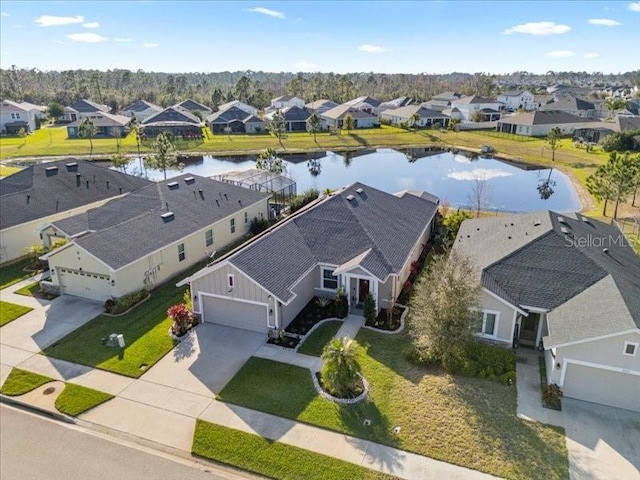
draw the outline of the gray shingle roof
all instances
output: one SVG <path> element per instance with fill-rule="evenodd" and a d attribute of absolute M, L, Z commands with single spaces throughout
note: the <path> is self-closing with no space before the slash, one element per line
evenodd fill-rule
<path fill-rule="evenodd" d="M 205 105 L 195 101 L 191 99 L 188 99 L 176 104 L 176 106 L 187 110 L 191 112 L 195 111 L 199 111 L 205 115 L 208 113 L 213 112 L 211 108 Z"/>
<path fill-rule="evenodd" d="M 212 124 L 226 124 L 233 121 L 243 121 L 247 118 L 253 116 L 245 111 L 237 107 L 233 106 L 232 107 L 216 112 L 212 114 L 207 117 L 207 121 Z"/>
<path fill-rule="evenodd" d="M 522 125 L 547 125 L 573 123 L 589 123 L 595 121 L 591 119 L 574 115 L 564 111 L 554 110 L 538 110 L 534 112 L 520 113 L 515 115 L 506 117 L 499 121 L 499 123 Z"/>
<path fill-rule="evenodd" d="M 162 111 L 162 107 L 156 105 L 151 103 L 144 100 L 138 100 L 123 108 L 122 111 L 142 112 L 148 109 L 154 110 L 158 112 Z"/>
<path fill-rule="evenodd" d="M 339 105 L 337 103 L 330 100 L 324 99 L 320 99 L 313 102 L 307 103 L 305 107 L 311 110 L 315 110 L 324 107 L 327 109 L 333 108 Z"/>
<path fill-rule="evenodd" d="M 90 162 L 75 162 L 72 158 L 65 161 L 36 164 L 0 180 L 0 201 L 2 206 L 0 216 L 0 228 L 7 228 L 100 201 L 147 186 L 151 181 L 105 168 Z M 57 166 L 57 171 L 52 169 Z"/>
<path fill-rule="evenodd" d="M 389 194 L 360 183 L 356 183 L 321 201 L 313 207 L 293 217 L 281 226 L 229 257 L 228 261 L 244 272 L 283 302 L 289 301 L 293 296 L 291 289 L 295 282 L 318 262 L 338 266 L 371 249 L 360 265 L 382 280 L 389 275 L 399 272 L 423 230 L 432 221 L 437 209 L 437 202 L 407 193 L 398 196 Z M 362 194 L 356 193 L 358 188 L 364 189 Z M 346 199 L 353 194 L 354 200 Z"/>
<path fill-rule="evenodd" d="M 320 116 L 324 118 L 325 117 L 334 120 L 344 119 L 348 115 L 355 119 L 364 119 L 377 118 L 376 115 L 371 114 L 346 104 L 343 104 L 323 112 Z"/>
<path fill-rule="evenodd" d="M 104 112 L 96 113 L 90 117 L 81 118 L 73 122 L 68 124 L 67 127 L 78 127 L 84 122 L 86 118 L 90 118 L 93 124 L 97 127 L 125 126 L 131 122 L 132 118 L 121 115 L 117 115 Z"/>
<path fill-rule="evenodd" d="M 498 103 L 497 100 L 473 95 L 472 96 L 464 97 L 456 100 L 452 100 L 452 104 L 461 104 L 459 105 L 468 104 L 477 104 L 494 103 Z"/>
<path fill-rule="evenodd" d="M 281 113 L 285 121 L 294 122 L 305 122 L 311 116 L 312 112 L 304 108 L 300 108 L 296 106 L 291 106 L 293 107 L 288 107 L 281 110 Z"/>
<path fill-rule="evenodd" d="M 593 103 L 574 97 L 567 97 L 567 98 L 544 105 L 539 110 L 590 110 L 596 109 Z"/>
<path fill-rule="evenodd" d="M 142 125 L 158 124 L 168 122 L 172 123 L 179 122 L 198 126 L 201 124 L 201 120 L 189 111 L 179 106 L 172 106 L 174 107 L 169 107 L 145 119 L 142 123 Z"/>
<path fill-rule="evenodd" d="M 379 107 L 381 103 L 380 101 L 374 98 L 367 96 L 361 96 L 346 102 L 345 101 L 345 105 L 348 105 L 356 107 L 362 104 L 366 104 L 371 106 L 375 108 Z"/>
<path fill-rule="evenodd" d="M 268 197 L 267 194 L 198 176 L 185 174 L 168 180 L 152 184 L 76 217 L 53 223 L 67 233 L 90 230 L 95 232 L 76 238 L 74 242 L 115 270 L 167 245 L 176 242 L 185 237 Z M 168 211 L 174 212 L 173 220 L 166 222 L 159 216 Z M 169 187 L 173 182 L 177 182 L 177 187 Z M 194 179 L 187 183 L 186 178 Z"/>
<path fill-rule="evenodd" d="M 96 103 L 86 99 L 82 99 L 73 103 L 70 107 L 78 112 L 87 113 L 100 111 L 105 112 L 109 112 L 110 108 L 106 105 Z"/>
<path fill-rule="evenodd" d="M 402 118 L 410 119 L 415 113 L 419 114 L 421 118 L 440 118 L 444 119 L 449 118 L 447 115 L 439 111 L 433 110 L 420 105 L 411 105 L 393 109 L 385 110 L 382 114 L 382 116 L 396 116 Z"/>

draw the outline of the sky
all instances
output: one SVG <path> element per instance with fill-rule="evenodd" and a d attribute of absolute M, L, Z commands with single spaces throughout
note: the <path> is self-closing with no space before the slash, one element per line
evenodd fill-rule
<path fill-rule="evenodd" d="M 640 69 L 640 1 L 520 1 L 391 1 L 220 2 L 208 1 L 55 1 L 45 2 L 0 0 L 0 66 L 54 70 L 77 69 L 123 69 L 167 72 L 270 71 L 416 73 L 482 72 L 491 73 L 566 71 L 617 73 Z"/>

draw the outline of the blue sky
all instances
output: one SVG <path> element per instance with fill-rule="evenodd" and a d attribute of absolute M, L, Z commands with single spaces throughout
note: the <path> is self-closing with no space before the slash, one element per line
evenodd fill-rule
<path fill-rule="evenodd" d="M 473 1 L 387 2 L 380 1 L 252 2 L 127 1 L 19 2 L 1 0 L 0 63 L 3 68 L 11 66 L 49 70 L 84 68 L 108 69 L 123 68 L 170 72 L 201 72 L 246 70 L 291 71 L 420 73 L 475 72 L 506 73 L 522 70 L 538 73 L 555 70 L 622 72 L 640 69 L 640 1 L 498 2 Z"/>

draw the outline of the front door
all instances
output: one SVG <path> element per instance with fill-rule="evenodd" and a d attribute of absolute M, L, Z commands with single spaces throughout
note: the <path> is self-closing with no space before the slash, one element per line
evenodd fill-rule
<path fill-rule="evenodd" d="M 365 300 L 368 294 L 369 294 L 370 282 L 368 279 L 359 279 L 358 284 L 358 304 L 362 304 Z"/>
<path fill-rule="evenodd" d="M 519 336 L 520 343 L 526 344 L 535 345 L 536 340 L 537 336 L 537 331 L 539 323 L 540 315 L 539 313 L 533 313 L 531 311 L 527 317 L 522 317 Z"/>

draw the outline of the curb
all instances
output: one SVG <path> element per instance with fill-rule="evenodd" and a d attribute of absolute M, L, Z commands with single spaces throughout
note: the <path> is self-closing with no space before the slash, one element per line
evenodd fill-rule
<path fill-rule="evenodd" d="M 0 393 L 0 403 L 3 403 L 20 407 L 37 413 L 46 415 L 60 421 L 71 424 L 77 424 L 77 420 L 75 418 L 59 412 L 55 412 L 33 405 L 21 401 L 14 397 L 4 395 Z"/>

